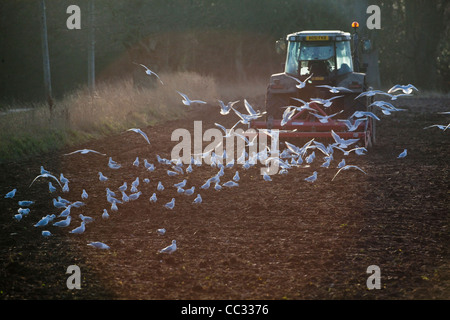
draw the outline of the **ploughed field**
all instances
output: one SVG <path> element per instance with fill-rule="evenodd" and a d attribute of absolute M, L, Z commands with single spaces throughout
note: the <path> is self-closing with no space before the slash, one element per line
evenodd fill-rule
<path fill-rule="evenodd" d="M 444 132 L 438 128 L 422 129 L 433 124 L 448 124 L 450 116 L 437 113 L 449 111 L 450 99 L 417 97 L 398 99 L 395 105 L 408 110 L 383 117 L 377 123 L 377 144 L 364 155 L 349 154 L 345 159 L 347 164 L 356 165 L 367 173 L 351 169 L 343 171 L 332 181 L 344 153 L 336 149 L 329 168 L 321 167 L 324 155 L 316 149 L 314 162 L 289 169 L 287 174 L 271 175 L 272 181 L 265 181 L 260 173 L 260 162 L 246 170 L 241 165 L 225 168 L 220 185 L 232 179 L 237 170 L 240 176 L 237 187 L 199 188 L 220 169 L 203 163 L 187 173 L 170 176 L 166 172 L 171 166 L 157 162 L 157 155 L 168 160 L 177 141 L 171 141 L 172 131 L 181 128 L 193 131 L 195 119 L 201 121 L 203 132 L 219 123 L 229 128 L 239 119 L 232 111 L 228 116 L 219 115 L 219 106 L 189 106 L 192 110 L 189 118 L 142 129 L 150 137 L 150 145 L 137 133 L 127 132 L 72 148 L 13 163 L 1 163 L 0 204 L 0 299 L 306 299 L 450 299 L 449 246 L 449 130 Z M 59 228 L 51 224 L 62 219 L 57 217 L 46 227 L 33 227 L 46 214 L 58 215 L 62 210 L 54 207 L 51 200 L 59 195 L 70 201 L 83 201 L 86 205 L 71 209 L 71 226 Z M 117 188 L 127 181 L 129 196 L 131 184 L 139 176 L 139 199 L 118 204 L 118 210 L 113 212 L 106 196 L 106 188 L 116 192 L 118 200 L 123 197 Z M 59 177 L 60 172 L 70 180 L 68 192 L 48 192 L 48 178 L 39 178 L 29 187 L 42 166 Z M 66 282 L 71 274 L 65 272 L 70 265 L 78 265 L 81 275 L 81 289 L 68 289 Z M 366 282 L 371 275 L 366 269 L 373 265 L 379 266 L 381 289 L 368 290 Z M 18 221 L 13 218 L 19 207 L 18 200 L 34 200 L 30 213 Z M 70 234 L 71 230 L 80 225 L 79 213 L 94 218 L 83 234 Z M 174 184 L 187 179 L 185 189 L 195 186 L 194 195 L 180 194 Z M 63 155 L 81 148 L 95 149 L 108 155 L 86 154 Z M 158 251 L 172 243 L 172 239 L 177 241 L 177 250 L 170 255 Z M 109 246 L 109 250 L 96 249 L 86 244 L 99 240 Z M 108 157 L 121 164 L 121 168 L 115 170 L 108 167 Z M 144 167 L 144 158 L 156 166 L 152 173 Z M 4 195 L 17 187 L 15 198 L 5 200 Z M 316 170 L 318 179 L 312 183 L 305 181 Z M 175 208 L 167 209 L 164 205 L 175 197 Z M 204 199 L 200 205 L 192 203 L 198 193 Z M 98 171 L 109 177 L 108 181 L 99 181 Z M 409 152 L 405 158 L 396 158 L 405 148 Z M 49 230 L 53 236 L 42 237 L 41 230 Z M 87 200 L 80 199 L 83 188 L 89 195 Z M 108 209 L 109 219 L 102 219 L 103 209 Z M 156 190 L 159 180 L 165 186 L 163 191 Z M 158 198 L 155 203 L 148 201 L 154 192 Z M 300 147 L 307 141 L 290 140 Z M 166 228 L 164 236 L 156 233 L 159 228 Z M 139 166 L 132 165 L 137 156 L 140 161 Z M 244 111 L 242 100 L 237 110 Z M 286 146 L 281 140 L 280 150 Z"/>

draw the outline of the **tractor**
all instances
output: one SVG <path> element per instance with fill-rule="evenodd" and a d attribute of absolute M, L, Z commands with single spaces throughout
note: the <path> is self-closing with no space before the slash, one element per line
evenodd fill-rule
<path fill-rule="evenodd" d="M 279 129 L 281 137 L 326 138 L 332 137 L 332 130 L 342 138 L 360 138 L 366 148 L 372 146 L 375 142 L 375 119 L 368 117 L 355 128 L 349 129 L 347 120 L 357 111 L 370 111 L 370 105 L 373 101 L 373 96 L 356 97 L 361 93 L 370 90 L 366 78 L 367 64 L 361 63 L 360 53 L 369 52 L 371 44 L 369 39 L 359 39 L 357 30 L 358 22 L 353 22 L 354 33 L 339 31 L 302 31 L 290 34 L 284 39 L 278 40 L 276 46 L 277 52 L 282 52 L 286 54 L 283 72 L 271 75 L 266 95 L 265 108 L 265 118 L 251 121 L 250 128 L 256 129 Z M 297 112 L 289 119 L 283 119 L 287 108 L 298 107 Z M 329 118 L 325 117 L 336 114 Z"/>

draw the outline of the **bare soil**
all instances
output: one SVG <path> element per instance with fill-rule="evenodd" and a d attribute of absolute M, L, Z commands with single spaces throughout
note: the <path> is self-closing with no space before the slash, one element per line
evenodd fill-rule
<path fill-rule="evenodd" d="M 217 122 L 229 127 L 239 119 L 234 114 L 220 116 L 218 106 L 194 107 L 189 118 L 142 129 L 149 135 L 151 146 L 138 134 L 127 132 L 72 148 L 13 163 L 0 164 L 0 298 L 4 300 L 43 299 L 143 299 L 147 300 L 198 299 L 212 300 L 223 299 L 318 299 L 450 299 L 449 244 L 449 167 L 450 131 L 423 128 L 434 123 L 447 124 L 450 117 L 436 113 L 450 110 L 450 99 L 418 97 L 400 100 L 395 105 L 409 110 L 383 117 L 377 124 L 378 143 L 364 156 L 348 155 L 345 162 L 360 166 L 367 174 L 354 170 L 343 171 L 331 181 L 343 156 L 337 149 L 330 168 L 321 168 L 322 161 L 320 151 L 310 167 L 292 168 L 288 174 L 272 176 L 272 181 L 264 181 L 257 165 L 245 171 L 240 165 L 226 170 L 221 183 L 230 180 L 238 169 L 240 176 L 239 187 L 201 190 L 200 186 L 219 170 L 205 164 L 193 167 L 193 172 L 172 177 L 167 175 L 168 166 L 157 163 L 156 154 L 168 159 L 176 141 L 171 141 L 171 134 L 177 127 L 192 130 L 194 120 L 202 120 L 203 132 Z M 61 213 L 51 203 L 59 195 L 71 201 L 80 200 L 83 188 L 90 194 L 85 206 L 71 209 L 72 223 L 67 228 L 33 226 L 42 216 Z M 143 192 L 139 199 L 118 205 L 118 212 L 112 212 L 106 198 L 106 187 L 114 191 L 125 181 L 130 185 L 136 177 L 140 178 L 139 190 Z M 48 179 L 39 179 L 29 188 L 30 182 L 39 174 L 40 165 L 58 176 L 61 172 L 69 179 L 70 192 L 48 192 Z M 106 153 L 123 166 L 118 171 L 107 168 L 108 157 L 93 154 L 64 156 L 68 152 L 82 148 L 90 148 Z M 68 290 L 66 269 L 71 265 L 79 265 L 81 273 L 81 290 Z M 366 283 L 368 277 L 367 268 L 375 264 L 381 269 L 381 289 L 368 290 Z M 30 214 L 17 221 L 12 217 L 17 213 L 19 200 L 34 200 Z M 79 213 L 95 218 L 83 234 L 68 233 L 80 224 Z M 173 184 L 187 179 L 186 189 L 196 185 L 194 196 L 179 194 Z M 157 252 L 171 243 L 172 239 L 177 240 L 178 250 L 170 255 Z M 110 250 L 97 249 L 86 245 L 92 241 L 101 241 L 110 246 Z M 156 170 L 150 173 L 142 166 L 144 158 L 155 164 Z M 309 183 L 304 180 L 315 171 L 319 172 L 317 182 Z M 5 199 L 3 195 L 15 188 L 19 189 L 13 199 Z M 174 197 L 177 201 L 172 211 L 163 206 Z M 199 192 L 204 202 L 198 205 L 191 203 Z M 99 182 L 98 171 L 110 178 L 105 182 Z M 45 228 L 54 234 L 47 238 L 40 235 Z M 409 151 L 406 158 L 396 159 L 405 148 Z M 155 189 L 160 180 L 166 189 L 160 192 Z M 111 217 L 105 220 L 101 217 L 104 207 Z M 150 203 L 149 198 L 156 191 L 157 203 Z M 155 233 L 160 227 L 168 231 L 162 236 Z M 137 156 L 140 160 L 139 168 L 131 165 Z"/>

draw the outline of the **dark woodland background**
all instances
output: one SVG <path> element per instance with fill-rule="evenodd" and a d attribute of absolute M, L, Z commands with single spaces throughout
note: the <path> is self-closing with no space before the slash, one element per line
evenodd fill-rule
<path fill-rule="evenodd" d="M 89 2 L 94 1 L 96 81 L 119 79 L 143 71 L 131 62 L 145 63 L 156 72 L 194 71 L 200 74 L 210 75 L 225 81 L 249 81 L 261 77 L 269 79 L 270 74 L 280 72 L 284 57 L 275 53 L 275 41 L 293 32 L 310 29 L 326 29 L 351 31 L 351 21 L 360 21 L 360 34 L 371 39 L 378 54 L 381 85 L 385 87 L 397 83 L 412 83 L 422 90 L 450 92 L 450 1 L 446 0 L 375 0 L 370 2 L 359 0 L 210 0 L 46 0 L 47 23 L 53 95 L 60 98 L 69 92 L 86 85 L 89 36 Z M 41 9 L 39 0 L 1 0 L 0 5 L 0 92 L 3 101 L 39 101 L 45 99 L 43 76 L 41 36 Z M 366 26 L 367 15 L 366 10 L 371 3 L 381 7 L 381 30 L 369 30 Z M 81 10 L 81 30 L 67 30 L 67 7 L 72 4 L 78 5 Z"/>

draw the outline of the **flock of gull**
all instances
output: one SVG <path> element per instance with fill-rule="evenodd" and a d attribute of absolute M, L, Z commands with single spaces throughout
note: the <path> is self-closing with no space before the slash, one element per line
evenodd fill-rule
<path fill-rule="evenodd" d="M 319 167 L 329 168 L 337 150 L 345 157 L 352 152 L 358 156 L 366 154 L 367 148 L 356 146 L 359 139 L 343 139 L 336 132 L 330 131 L 334 142 L 326 145 L 313 139 L 300 147 L 286 141 L 284 150 L 272 150 L 268 145 L 258 152 L 249 155 L 244 149 L 237 161 L 228 157 L 225 150 L 219 155 L 212 149 L 201 154 L 191 155 L 189 163 L 184 163 L 179 159 L 167 159 L 156 154 L 156 165 L 146 159 L 142 161 L 137 156 L 132 165 L 136 167 L 141 167 L 149 174 L 159 167 L 172 177 L 180 177 L 181 181 L 172 185 L 164 185 L 162 181 L 158 181 L 155 192 L 147 199 L 151 204 L 156 204 L 158 197 L 165 189 L 172 188 L 180 195 L 192 197 L 192 205 L 200 205 L 203 200 L 200 192 L 210 188 L 219 191 L 224 188 L 232 188 L 239 187 L 240 179 L 238 163 L 244 171 L 255 165 L 258 161 L 262 164 L 277 163 L 279 170 L 276 174 L 284 174 L 296 167 L 310 167 L 312 162 L 322 154 L 324 162 Z M 85 205 L 85 200 L 89 198 L 87 190 L 83 189 L 80 200 L 70 201 L 59 196 L 53 199 L 53 206 L 60 211 L 59 215 L 51 214 L 41 217 L 33 226 L 37 228 L 43 228 L 42 236 L 47 237 L 52 236 L 49 226 L 60 228 L 71 228 L 69 234 L 83 234 L 88 224 L 93 222 L 94 218 L 78 213 L 79 221 L 74 227 L 74 211 Z M 118 211 L 120 206 L 144 196 L 139 188 L 141 182 L 139 176 L 129 184 L 125 181 L 118 189 L 111 190 L 108 186 L 109 177 L 98 171 L 98 180 L 105 185 L 106 197 L 109 208 L 103 208 L 102 219 L 109 219 L 110 213 Z M 240 120 L 229 130 L 217 123 L 214 124 L 224 131 L 224 138 L 235 136 L 244 140 L 246 148 L 255 144 L 257 136 L 251 138 L 233 131 L 238 124 L 248 125 L 252 121 L 262 116 L 265 112 L 255 111 L 248 101 L 244 100 L 245 113 L 238 112 L 233 106 L 240 101 L 225 103 L 219 100 L 221 115 L 229 115 L 232 109 Z M 48 179 L 48 192 L 58 194 L 58 187 L 62 193 L 68 193 L 70 181 L 62 174 L 53 174 L 42 166 L 39 174 L 31 181 L 30 189 L 37 180 Z M 304 106 L 287 106 L 283 116 L 282 126 L 297 112 L 308 108 L 322 123 L 340 113 L 321 117 L 308 104 L 314 102 L 321 104 L 327 109 L 338 96 L 327 100 L 316 99 L 306 102 L 298 99 Z M 208 158 L 209 166 L 218 171 L 200 186 L 188 186 L 188 179 L 182 178 L 192 173 L 196 167 L 200 167 L 204 158 Z M 399 96 L 410 95 L 416 88 L 411 85 L 404 86 L 396 85 L 387 92 L 372 90 L 361 93 L 358 97 L 363 96 L 385 95 L 394 100 Z M 373 112 L 356 111 L 349 119 L 342 120 L 347 126 L 349 131 L 355 130 L 361 122 L 370 117 L 380 120 Z M 108 157 L 108 169 L 119 170 L 124 167 L 106 154 L 90 149 L 82 149 L 65 154 L 65 156 L 94 154 L 103 157 Z M 34 201 L 21 200 L 17 203 L 19 207 L 13 218 L 19 221 L 30 214 Z M 376 101 L 371 106 L 380 108 L 384 115 L 403 110 L 395 107 L 390 102 Z M 355 165 L 347 164 L 343 157 L 336 167 L 337 171 L 332 179 L 333 180 L 344 170 L 355 169 L 367 174 L 364 170 Z M 205 101 L 191 99 L 185 94 L 177 91 L 183 99 L 182 103 L 187 106 L 195 104 L 206 104 Z M 138 127 L 126 130 L 141 135 L 147 144 L 151 144 L 148 135 Z M 177 248 L 176 239 L 171 244 L 158 251 L 162 253 L 173 253 Z M 95 248 L 110 249 L 108 245 L 102 242 L 96 241 L 87 244 Z M 277 130 L 262 129 L 262 131 L 273 139 L 279 139 Z M 173 196 L 171 200 L 162 206 L 168 210 L 173 210 L 177 200 Z M 303 180 L 313 184 L 318 178 L 318 174 L 316 170 L 309 176 Z M 226 170 L 235 170 L 233 178 L 227 181 L 222 180 Z M 10 199 L 16 198 L 17 189 L 13 189 L 3 197 Z M 155 76 L 163 84 L 158 75 L 140 63 L 149 76 Z M 338 93 L 349 89 L 336 87 L 328 87 L 330 92 Z M 272 176 L 262 170 L 262 181 L 272 181 Z M 155 231 L 160 235 L 164 235 L 166 230 L 162 228 Z M 403 158 L 408 154 L 405 148 L 398 158 Z M 449 126 L 434 125 L 445 131 Z M 392 95 L 395 91 L 402 91 L 401 95 Z M 148 184 L 151 180 L 144 177 L 143 182 Z M 299 89 L 303 88 L 300 82 Z"/>

